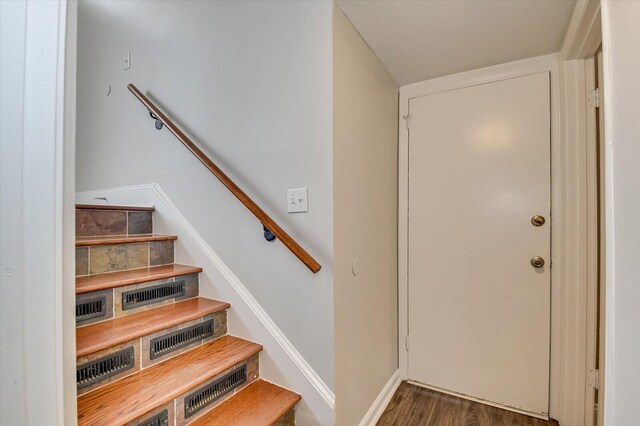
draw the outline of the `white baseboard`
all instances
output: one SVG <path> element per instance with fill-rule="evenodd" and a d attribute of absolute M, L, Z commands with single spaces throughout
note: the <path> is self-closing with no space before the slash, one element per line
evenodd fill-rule
<path fill-rule="evenodd" d="M 264 349 L 260 357 L 261 376 L 271 381 L 301 394 L 303 398 L 296 408 L 296 419 L 298 425 L 317 425 L 328 426 L 334 423 L 335 396 L 333 392 L 287 338 L 268 314 L 240 280 L 227 266 L 211 247 L 189 222 L 163 190 L 156 183 L 82 192 L 76 194 L 76 202 L 85 204 L 140 205 L 156 206 L 154 218 L 154 232 L 163 233 L 170 233 L 178 236 L 176 255 L 176 262 L 191 264 L 204 267 L 200 277 L 200 291 L 203 296 L 214 297 L 230 302 L 232 307 L 229 313 L 229 333 L 261 343 Z M 106 197 L 107 201 L 96 199 L 100 197 Z"/>
<path fill-rule="evenodd" d="M 396 370 L 385 385 L 359 424 L 359 426 L 373 426 L 377 423 L 401 383 L 399 372 L 400 371 Z"/>

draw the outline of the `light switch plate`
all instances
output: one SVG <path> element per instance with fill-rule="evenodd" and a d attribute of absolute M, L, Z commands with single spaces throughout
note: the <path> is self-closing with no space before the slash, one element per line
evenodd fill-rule
<path fill-rule="evenodd" d="M 295 213 L 308 212 L 308 192 L 306 187 L 302 188 L 290 189 L 287 190 L 287 209 L 288 213 Z"/>

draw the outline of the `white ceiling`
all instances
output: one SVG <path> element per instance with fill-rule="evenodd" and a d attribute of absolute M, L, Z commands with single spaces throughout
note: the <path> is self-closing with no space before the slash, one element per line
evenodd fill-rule
<path fill-rule="evenodd" d="M 336 1 L 400 86 L 436 77 L 559 51 L 573 11 L 576 0 L 341 0 Z"/>

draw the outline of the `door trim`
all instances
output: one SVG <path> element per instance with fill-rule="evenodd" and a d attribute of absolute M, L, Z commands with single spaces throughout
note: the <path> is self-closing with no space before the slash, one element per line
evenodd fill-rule
<path fill-rule="evenodd" d="M 399 111 L 400 120 L 399 135 L 398 273 L 399 327 L 399 369 L 401 379 L 408 380 L 408 258 L 408 189 L 409 133 L 405 118 L 408 114 L 410 99 L 440 92 L 509 79 L 549 71 L 551 80 L 551 190 L 552 224 L 551 247 L 553 267 L 551 271 L 551 308 L 550 417 L 560 418 L 560 388 L 565 385 L 562 379 L 562 368 L 569 365 L 562 360 L 580 361 L 577 357 L 567 353 L 570 349 L 569 341 L 575 342 L 574 330 L 565 323 L 575 320 L 570 314 L 576 307 L 564 306 L 568 303 L 582 304 L 566 291 L 567 287 L 578 286 L 579 279 L 569 267 L 571 255 L 575 257 L 577 241 L 573 241 L 567 225 L 570 213 L 580 210 L 568 196 L 574 188 L 572 160 L 577 160 L 576 153 L 568 152 L 567 144 L 563 143 L 561 128 L 560 101 L 561 97 L 560 57 L 557 53 L 433 79 L 401 87 Z"/>

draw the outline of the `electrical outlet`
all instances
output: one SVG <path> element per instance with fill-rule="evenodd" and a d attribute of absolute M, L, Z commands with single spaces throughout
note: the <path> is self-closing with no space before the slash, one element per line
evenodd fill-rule
<path fill-rule="evenodd" d="M 302 188 L 290 189 L 287 190 L 287 209 L 288 213 L 293 213 L 308 212 L 308 192 L 306 187 Z"/>

